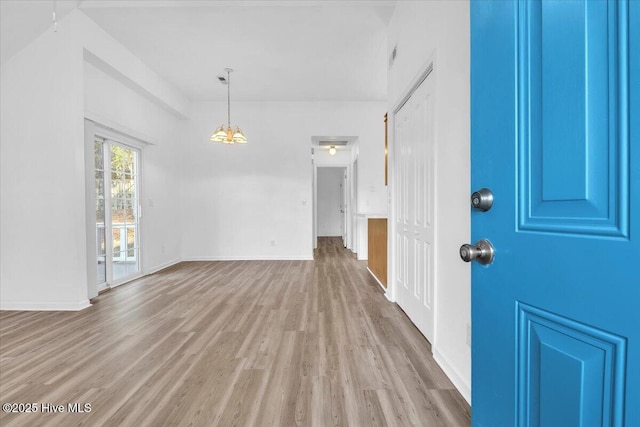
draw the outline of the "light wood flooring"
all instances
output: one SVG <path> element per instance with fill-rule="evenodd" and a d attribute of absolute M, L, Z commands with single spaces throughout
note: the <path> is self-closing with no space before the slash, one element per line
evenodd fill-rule
<path fill-rule="evenodd" d="M 265 426 L 470 426 L 470 408 L 430 356 L 430 346 L 396 305 L 386 301 L 382 290 L 366 270 L 366 265 L 343 248 L 339 239 L 323 238 L 313 261 L 185 262 L 113 290 L 95 298 L 93 306 L 80 312 L 0 312 L 0 402 L 54 404 L 91 403 L 91 413 L 0 413 L 0 426 Z"/>

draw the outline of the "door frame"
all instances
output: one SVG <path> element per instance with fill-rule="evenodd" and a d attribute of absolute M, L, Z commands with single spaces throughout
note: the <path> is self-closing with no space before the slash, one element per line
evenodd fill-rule
<path fill-rule="evenodd" d="M 345 167 L 341 182 L 341 207 L 342 237 L 344 246 L 346 247 L 350 246 L 348 241 L 349 237 L 349 232 L 352 230 L 348 230 L 347 226 L 349 213 L 347 210 L 347 206 L 349 202 L 349 183 L 347 179 L 348 171 Z"/>
<path fill-rule="evenodd" d="M 85 163 L 85 175 L 86 231 L 87 275 L 87 293 L 89 299 L 97 297 L 99 293 L 121 285 L 144 276 L 144 264 L 143 249 L 145 245 L 143 212 L 144 188 L 143 182 L 144 166 L 144 148 L 153 143 L 132 135 L 124 131 L 120 131 L 114 123 L 105 124 L 92 118 L 92 114 L 86 114 L 84 119 L 85 127 L 84 131 Z M 96 221 L 96 214 L 94 145 L 96 138 L 101 138 L 139 151 L 138 161 L 138 210 L 138 230 L 139 236 L 138 259 L 139 269 L 138 273 L 127 277 L 114 283 L 106 282 L 106 287 L 98 289 L 97 284 L 97 268 L 95 264 L 97 257 L 96 247 L 97 243 L 95 227 Z"/>
<path fill-rule="evenodd" d="M 138 202 L 137 207 L 139 211 L 136 213 L 137 219 L 136 223 L 137 255 L 138 273 L 124 276 L 116 280 L 113 278 L 115 258 L 112 251 L 110 256 L 106 256 L 106 277 L 105 288 L 113 288 L 142 276 L 141 249 L 141 217 L 141 186 L 142 170 L 141 165 L 142 149 L 123 142 L 110 137 L 104 137 L 99 128 L 94 137 L 102 139 L 105 167 L 108 165 L 107 159 L 111 159 L 111 147 L 118 146 L 137 153 L 137 159 L 136 166 L 137 170 L 136 191 Z M 105 234 L 105 244 L 107 248 L 113 249 L 113 224 L 112 211 L 110 208 L 111 203 L 105 203 L 105 230 L 109 227 L 109 232 Z M 107 173 L 105 168 L 105 178 L 104 182 L 105 190 L 105 194 L 107 194 L 106 189 L 112 187 L 111 173 Z M 110 202 L 114 202 L 110 195 L 105 197 Z M 120 231 L 122 239 L 122 228 Z M 105 147 L 109 148 L 108 152 Z"/>
<path fill-rule="evenodd" d="M 313 194 L 312 222 L 313 236 L 313 249 L 317 249 L 317 241 L 318 235 L 317 224 L 318 220 L 317 209 L 318 204 L 317 195 L 317 173 L 319 168 L 343 168 L 345 171 L 346 177 L 343 181 L 343 186 L 346 181 L 346 188 L 343 188 L 346 198 L 345 212 L 342 216 L 343 226 L 344 228 L 343 233 L 346 237 L 344 244 L 347 249 L 352 250 L 351 233 L 353 225 L 351 219 L 352 206 L 351 205 L 351 191 L 352 173 L 351 162 L 338 162 L 334 164 L 321 164 L 319 165 L 314 162 L 313 167 L 312 192 Z"/>

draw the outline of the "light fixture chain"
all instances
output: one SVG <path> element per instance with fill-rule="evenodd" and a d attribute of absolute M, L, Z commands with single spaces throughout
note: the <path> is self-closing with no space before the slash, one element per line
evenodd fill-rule
<path fill-rule="evenodd" d="M 57 16 L 56 18 L 57 10 L 57 0 L 53 0 L 53 7 L 52 16 L 53 28 L 54 32 L 57 32 Z"/>
<path fill-rule="evenodd" d="M 228 78 L 227 77 L 228 95 L 228 126 L 229 130 L 231 128 L 230 123 L 230 84 L 231 86 L 230 79 L 230 72 L 231 71 L 227 70 Z"/>

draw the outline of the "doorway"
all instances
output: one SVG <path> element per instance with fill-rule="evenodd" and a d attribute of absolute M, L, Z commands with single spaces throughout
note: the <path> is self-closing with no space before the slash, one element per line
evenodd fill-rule
<path fill-rule="evenodd" d="M 316 204 L 317 208 L 316 227 L 318 237 L 342 237 L 344 247 L 346 244 L 346 188 L 345 184 L 346 180 L 346 167 L 319 167 L 317 170 L 317 183 Z"/>

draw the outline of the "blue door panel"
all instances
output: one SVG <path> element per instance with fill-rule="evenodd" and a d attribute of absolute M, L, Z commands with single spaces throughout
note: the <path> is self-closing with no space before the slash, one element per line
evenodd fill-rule
<path fill-rule="evenodd" d="M 532 101 L 528 111 L 531 122 L 529 129 L 534 139 L 543 141 L 540 157 L 545 166 L 542 183 L 542 200 L 582 200 L 586 199 L 585 164 L 587 158 L 585 140 L 586 81 L 584 49 L 594 50 L 586 42 L 586 9 L 581 2 L 552 1 L 540 2 L 525 2 L 520 2 L 522 22 L 520 28 L 521 43 L 528 41 L 527 70 L 530 78 L 519 83 L 529 87 L 529 97 L 521 96 L 521 102 Z M 556 101 L 572 98 L 572 103 Z M 522 68 L 519 74 L 522 78 L 525 72 Z M 564 24 L 573 21 L 573 26 Z M 563 177 L 559 183 L 557 177 Z"/>
<path fill-rule="evenodd" d="M 520 171 L 519 178 L 521 192 L 520 229 L 529 230 L 626 236 L 628 231 L 628 169 L 629 134 L 626 130 L 629 120 L 628 57 L 628 9 L 616 1 L 520 1 L 518 5 L 518 115 Z"/>
<path fill-rule="evenodd" d="M 626 339 L 518 302 L 518 335 L 517 339 L 518 353 L 518 426 L 585 426 L 618 425 L 625 418 L 623 413 L 626 372 Z"/>
<path fill-rule="evenodd" d="M 489 239 L 495 248 L 495 260 L 491 265 L 472 264 L 472 425 L 496 427 L 527 426 L 640 426 L 640 258 L 640 1 L 612 0 L 521 0 L 493 1 L 471 0 L 471 191 L 487 187 L 494 193 L 494 205 L 488 212 L 472 211 L 472 240 Z"/>

